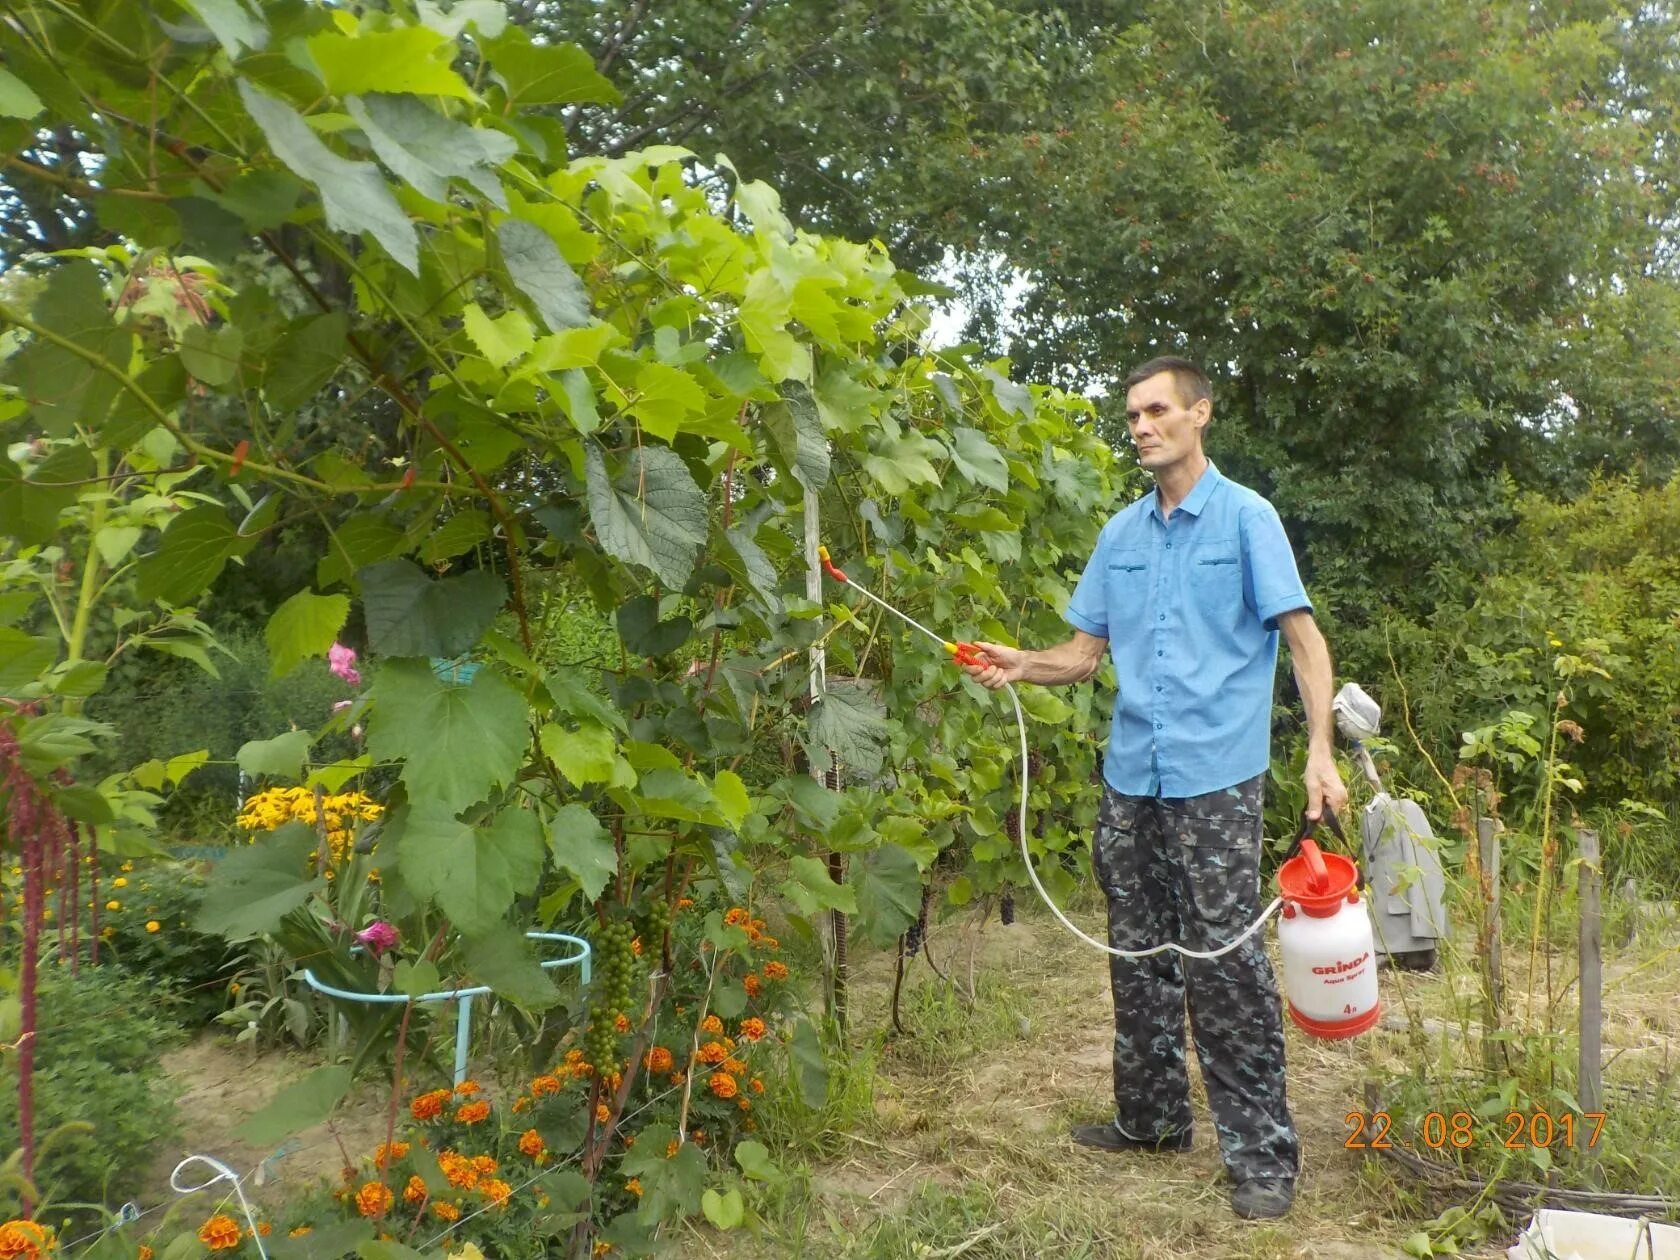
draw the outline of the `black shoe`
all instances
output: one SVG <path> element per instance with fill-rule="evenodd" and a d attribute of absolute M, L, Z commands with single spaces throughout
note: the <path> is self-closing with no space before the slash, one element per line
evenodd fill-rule
<path fill-rule="evenodd" d="M 1149 1140 L 1134 1139 L 1122 1133 L 1114 1121 L 1076 1126 L 1071 1131 L 1072 1139 L 1080 1145 L 1111 1152 L 1178 1153 L 1191 1149 L 1192 1133 L 1188 1130 Z"/>
<path fill-rule="evenodd" d="M 1238 1184 L 1231 1195 L 1232 1210 L 1238 1217 L 1248 1220 L 1271 1219 L 1281 1217 L 1289 1211 L 1294 1195 L 1294 1181 L 1282 1178 L 1247 1180 Z"/>

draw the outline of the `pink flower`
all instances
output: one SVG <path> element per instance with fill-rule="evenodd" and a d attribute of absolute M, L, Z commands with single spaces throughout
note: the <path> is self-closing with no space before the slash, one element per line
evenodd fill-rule
<path fill-rule="evenodd" d="M 355 939 L 365 947 L 371 949 L 376 956 L 397 945 L 399 937 L 396 928 L 388 922 L 377 919 L 355 934 Z"/>
<path fill-rule="evenodd" d="M 355 702 L 352 700 L 347 699 L 333 703 L 331 711 L 337 713 L 352 706 Z"/>
<path fill-rule="evenodd" d="M 354 650 L 339 643 L 335 642 L 328 651 L 330 671 L 354 687 L 362 684 L 361 676 L 355 667 L 358 655 Z"/>

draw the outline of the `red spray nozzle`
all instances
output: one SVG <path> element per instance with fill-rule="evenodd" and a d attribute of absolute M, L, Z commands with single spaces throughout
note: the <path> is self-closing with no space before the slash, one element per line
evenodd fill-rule
<path fill-rule="evenodd" d="M 819 558 L 824 568 L 830 577 L 839 582 L 846 583 L 848 579 L 845 573 L 833 564 L 827 546 L 819 546 L 818 551 Z"/>

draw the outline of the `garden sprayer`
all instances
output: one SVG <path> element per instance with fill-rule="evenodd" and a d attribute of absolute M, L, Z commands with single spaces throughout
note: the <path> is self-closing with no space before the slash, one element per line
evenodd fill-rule
<path fill-rule="evenodd" d="M 1065 917 L 1039 879 L 1026 841 L 1030 762 L 1023 711 L 1014 685 L 1003 683 L 1013 707 L 1019 742 L 1020 774 L 1018 833 L 1022 862 L 1037 893 L 1063 927 L 1086 944 L 1108 955 L 1136 959 L 1171 952 L 1195 959 L 1216 959 L 1240 947 L 1260 930 L 1268 918 L 1280 910 L 1279 938 L 1289 1010 L 1295 1022 L 1313 1036 L 1335 1039 L 1355 1035 L 1375 1024 L 1379 1010 L 1372 930 L 1358 891 L 1358 868 L 1350 858 L 1322 851 L 1313 838 L 1314 823 L 1306 820 L 1277 876 L 1280 895 L 1235 938 L 1212 950 L 1198 951 L 1170 941 L 1140 950 L 1122 950 L 1087 934 Z M 825 545 L 817 551 L 828 577 L 853 590 L 939 644 L 956 665 L 988 664 L 984 649 L 971 642 L 946 639 L 846 576 L 834 563 Z M 1339 837 L 1342 828 L 1331 814 L 1330 824 Z"/>

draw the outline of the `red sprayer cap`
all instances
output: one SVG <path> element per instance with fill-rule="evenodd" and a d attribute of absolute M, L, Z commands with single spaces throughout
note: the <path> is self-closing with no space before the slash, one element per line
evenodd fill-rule
<path fill-rule="evenodd" d="M 1357 867 L 1352 860 L 1339 854 L 1323 852 L 1312 838 L 1301 840 L 1300 853 L 1286 862 L 1278 869 L 1277 882 L 1280 893 L 1286 901 L 1298 904 L 1306 913 L 1315 917 L 1328 917 L 1334 914 L 1356 886 L 1358 875 Z"/>

